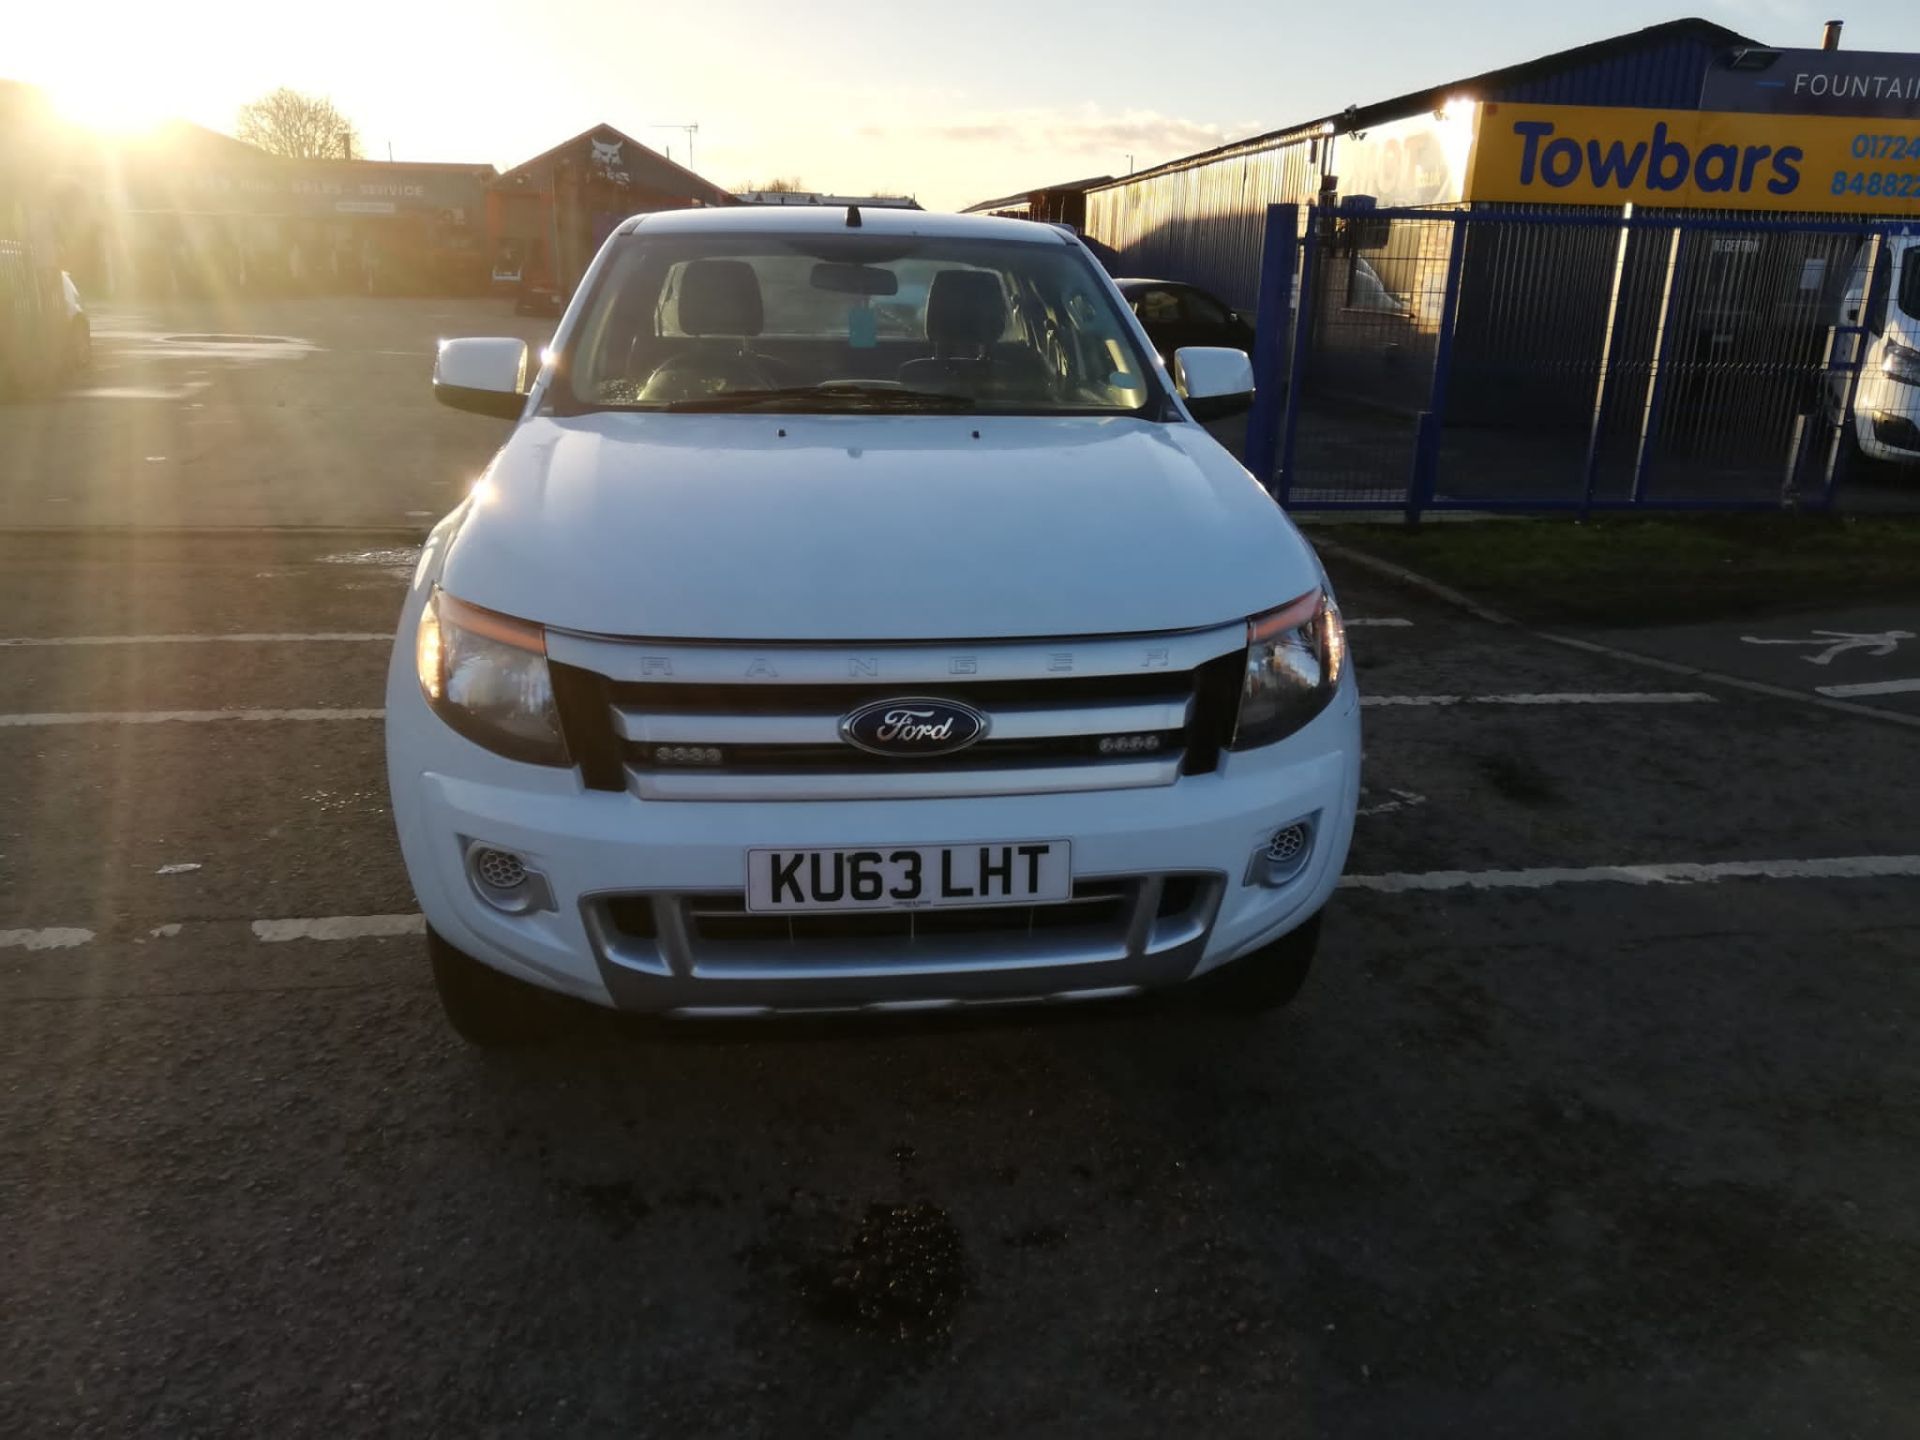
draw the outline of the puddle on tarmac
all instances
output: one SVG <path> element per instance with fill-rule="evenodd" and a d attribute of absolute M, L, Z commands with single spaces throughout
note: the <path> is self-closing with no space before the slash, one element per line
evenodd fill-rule
<path fill-rule="evenodd" d="M 318 812 L 329 815 L 380 815 L 386 812 L 386 792 L 382 790 L 331 791 L 322 789 L 307 793 L 302 798 Z"/>
<path fill-rule="evenodd" d="M 210 343 L 229 344 L 234 343 L 257 344 L 296 344 L 305 343 L 284 337 L 242 334 L 189 334 L 168 335 L 164 337 L 169 343 Z"/>
<path fill-rule="evenodd" d="M 390 578 L 404 581 L 411 580 L 421 554 L 421 546 L 382 548 L 338 553 L 321 557 L 315 563 L 327 565 L 375 568 Z"/>
<path fill-rule="evenodd" d="M 244 334 L 183 333 L 171 334 L 142 331 L 95 331 L 95 342 L 111 342 L 109 347 L 117 358 L 140 358 L 170 360 L 219 360 L 240 362 L 297 359 L 320 349 L 314 342 L 299 337 Z"/>
<path fill-rule="evenodd" d="M 417 546 L 406 546 L 343 552 L 321 557 L 317 563 L 341 565 L 403 566 L 410 568 L 417 563 L 422 548 Z"/>
<path fill-rule="evenodd" d="M 185 398 L 192 391 L 181 388 L 124 386 L 120 387 L 93 387 L 70 392 L 70 398 L 163 401 L 177 401 Z"/>
<path fill-rule="evenodd" d="M 900 1341 L 927 1341 L 945 1336 L 970 1283 L 962 1239 L 947 1212 L 927 1201 L 898 1204 L 874 1203 L 844 1244 L 819 1254 L 801 1266 L 795 1278 L 802 1297 L 817 1314 L 833 1323 Z"/>

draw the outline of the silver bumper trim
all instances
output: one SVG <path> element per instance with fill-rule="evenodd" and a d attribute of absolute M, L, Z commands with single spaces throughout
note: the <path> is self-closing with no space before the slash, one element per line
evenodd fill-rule
<path fill-rule="evenodd" d="M 841 714 L 649 713 L 631 708 L 614 709 L 615 730 L 624 741 L 645 744 L 744 745 L 834 745 L 842 743 Z M 999 707 L 984 711 L 988 720 L 987 736 L 996 741 L 1046 739 L 1179 730 L 1187 728 L 1192 707 L 1191 696 L 1179 700 L 1085 706 Z"/>
<path fill-rule="evenodd" d="M 1197 965 L 1224 896 L 1227 876 L 1204 871 L 1182 911 L 1159 915 L 1168 875 L 1112 877 L 1132 884 L 1123 910 L 1109 922 L 1055 930 L 1006 929 L 926 936 L 744 942 L 702 939 L 690 918 L 702 899 L 699 893 L 642 892 L 584 897 L 582 909 L 600 972 L 619 1009 L 690 1016 L 936 1009 L 963 1005 L 1033 1003 L 1107 997 L 1177 983 Z M 609 907 L 615 901 L 650 904 L 655 936 L 643 939 L 614 925 Z"/>
<path fill-rule="evenodd" d="M 1070 793 L 1169 786 L 1178 779 L 1186 751 L 1177 748 L 1146 759 L 990 769 L 906 769 L 889 771 L 762 774 L 627 766 L 628 791 L 642 800 L 722 802 L 777 801 L 835 801 L 873 799 L 916 799 Z"/>

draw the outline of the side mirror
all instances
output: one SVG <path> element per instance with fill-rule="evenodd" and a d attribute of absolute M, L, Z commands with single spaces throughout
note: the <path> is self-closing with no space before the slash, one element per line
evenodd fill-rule
<path fill-rule="evenodd" d="M 1172 374 L 1177 391 L 1188 403 L 1188 408 L 1196 419 L 1211 419 L 1239 413 L 1250 408 L 1253 396 L 1254 380 L 1251 361 L 1245 352 L 1230 347 L 1182 347 L 1173 357 Z"/>
<path fill-rule="evenodd" d="M 433 374 L 433 389 L 436 400 L 453 408 L 505 419 L 517 418 L 524 407 L 528 389 L 528 345 L 516 338 L 466 338 L 440 341 Z"/>

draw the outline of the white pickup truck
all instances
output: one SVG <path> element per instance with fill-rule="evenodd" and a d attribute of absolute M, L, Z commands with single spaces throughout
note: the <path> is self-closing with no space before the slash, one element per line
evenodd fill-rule
<path fill-rule="evenodd" d="M 1908 466 L 1920 466 L 1920 235 L 1888 234 L 1877 251 L 1873 243 L 1862 243 L 1845 286 L 1836 323 L 1844 335 L 1835 355 L 1849 362 L 1858 356 L 1859 379 L 1854 382 L 1851 363 L 1835 364 L 1827 373 L 1828 418 L 1840 424 L 1851 392 L 1853 428 L 1846 436 L 1867 459 Z"/>
<path fill-rule="evenodd" d="M 518 421 L 469 497 L 433 531 L 410 588 L 388 683 L 387 748 L 394 812 L 449 1021 L 476 1044 L 516 1043 L 547 1023 L 534 986 L 623 1010 L 712 1017 L 1100 1000 L 1193 981 L 1234 1007 L 1283 1004 L 1301 986 L 1349 844 L 1361 768 L 1358 700 L 1339 611 L 1317 557 L 1269 496 L 1192 418 L 1195 408 L 1246 403 L 1252 373 L 1239 351 L 1182 349 L 1164 369 L 1116 289 L 1075 238 L 1043 224 L 895 211 L 738 209 L 650 214 L 621 224 L 593 262 L 537 369 L 519 340 L 446 340 L 434 376 L 441 402 Z M 895 314 L 900 296 L 922 297 L 913 324 Z"/>

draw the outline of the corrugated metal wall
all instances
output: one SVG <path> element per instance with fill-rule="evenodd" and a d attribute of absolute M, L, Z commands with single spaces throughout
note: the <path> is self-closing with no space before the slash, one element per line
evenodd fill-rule
<path fill-rule="evenodd" d="M 1094 190 L 1087 195 L 1087 232 L 1123 254 L 1126 272 L 1148 277 L 1177 279 L 1202 286 L 1249 314 L 1257 301 L 1266 206 L 1276 203 L 1309 203 L 1317 192 L 1319 168 L 1309 157 L 1319 144 L 1303 137 Z"/>
<path fill-rule="evenodd" d="M 1636 50 L 1518 83 L 1504 83 L 1481 98 L 1518 103 L 1635 107 L 1694 110 L 1698 106 L 1704 73 L 1716 54 L 1713 46 L 1695 37 L 1677 37 Z"/>
<path fill-rule="evenodd" d="M 1187 165 L 1179 164 L 1088 192 L 1087 233 L 1120 251 L 1127 274 L 1189 282 L 1211 290 L 1248 313 L 1256 305 L 1265 207 L 1275 203 L 1310 203 L 1318 195 L 1320 146 L 1302 134 Z M 1554 103 L 1680 109 L 1696 109 L 1703 75 L 1715 54 L 1714 45 L 1696 36 L 1672 36 L 1635 50 L 1576 65 L 1556 73 L 1487 87 L 1480 98 L 1513 103 Z M 1404 117 L 1376 114 L 1373 123 Z"/>

